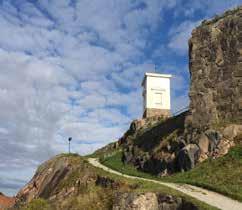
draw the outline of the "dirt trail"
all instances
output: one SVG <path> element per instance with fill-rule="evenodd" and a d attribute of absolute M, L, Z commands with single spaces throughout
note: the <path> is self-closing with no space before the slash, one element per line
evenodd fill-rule
<path fill-rule="evenodd" d="M 121 173 L 111 169 L 103 165 L 95 158 L 89 158 L 88 160 L 90 164 L 91 164 L 96 167 L 100 168 L 110 173 L 111 173 L 131 179 L 142 180 L 151 182 L 163 185 L 174 189 L 190 196 L 206 203 L 210 205 L 218 208 L 224 210 L 242 210 L 242 203 L 215 192 L 211 191 L 198 187 L 186 184 L 169 183 L 150 179 L 132 176 L 124 174 Z"/>

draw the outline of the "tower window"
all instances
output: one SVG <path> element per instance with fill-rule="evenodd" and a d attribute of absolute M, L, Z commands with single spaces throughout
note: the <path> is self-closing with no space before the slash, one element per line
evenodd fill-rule
<path fill-rule="evenodd" d="M 155 92 L 155 95 L 154 100 L 155 104 L 162 105 L 162 100 L 163 102 L 162 97 L 162 93 L 160 92 Z"/>

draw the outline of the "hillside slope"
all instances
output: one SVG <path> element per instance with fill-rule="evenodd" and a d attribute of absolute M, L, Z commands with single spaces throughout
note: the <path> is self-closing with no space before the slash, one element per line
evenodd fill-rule
<path fill-rule="evenodd" d="M 203 187 L 220 193 L 230 197 L 237 200 L 242 201 L 242 140 L 242 136 L 236 138 L 236 144 L 225 156 L 214 159 L 210 158 L 203 162 L 198 164 L 195 168 L 189 171 L 181 173 L 177 173 L 170 176 L 162 177 L 153 176 L 149 173 L 145 173 L 141 171 L 136 169 L 133 165 L 129 164 L 123 164 L 122 159 L 121 152 L 116 153 L 103 159 L 102 160 L 102 164 L 106 166 L 122 173 L 138 177 L 141 177 L 160 181 L 164 181 L 182 183 L 186 183 Z"/>
<path fill-rule="evenodd" d="M 15 198 L 14 197 L 10 197 L 6 196 L 2 193 L 0 191 L 0 210 L 1 210 L 12 207 L 13 206 L 15 202 Z"/>
<path fill-rule="evenodd" d="M 126 179 L 119 176 L 113 175 L 102 170 L 94 167 L 88 163 L 86 159 L 77 155 L 66 155 L 59 155 L 44 163 L 39 167 L 31 181 L 17 194 L 17 200 L 14 209 L 25 210 L 63 210 L 61 209 L 70 210 L 79 210 L 100 209 L 104 210 L 113 209 L 117 210 L 136 209 L 158 210 L 161 209 L 182 209 L 186 210 L 207 209 L 215 209 L 209 206 L 168 188 L 143 181 L 138 181 Z"/>

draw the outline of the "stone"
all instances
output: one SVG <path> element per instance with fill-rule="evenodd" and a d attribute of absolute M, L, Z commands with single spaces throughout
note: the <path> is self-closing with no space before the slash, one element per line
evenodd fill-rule
<path fill-rule="evenodd" d="M 145 122 L 145 120 L 143 119 L 139 120 L 135 120 L 131 123 L 130 128 L 131 133 L 134 133 L 138 130 L 144 126 Z"/>
<path fill-rule="evenodd" d="M 179 197 L 175 197 L 170 195 L 166 195 L 158 193 L 151 192 L 141 193 L 130 192 L 126 193 L 117 193 L 115 196 L 112 210 L 198 210 L 198 209 L 195 205 L 190 202 L 188 202 Z"/>
<path fill-rule="evenodd" d="M 114 201 L 113 210 L 159 210 L 158 207 L 158 202 L 157 197 L 155 193 L 148 192 L 146 193 L 142 193 L 138 194 L 134 193 L 122 193 L 116 194 Z"/>
<path fill-rule="evenodd" d="M 145 162 L 143 167 L 143 171 L 154 174 L 155 174 L 159 175 L 157 174 L 164 175 L 166 172 L 167 174 L 167 163 L 166 161 L 162 159 L 158 159 L 151 157 L 150 159 Z"/>
<path fill-rule="evenodd" d="M 203 133 L 200 137 L 198 141 L 198 145 L 201 151 L 201 153 L 207 153 L 209 149 L 209 140 L 207 136 Z"/>
<path fill-rule="evenodd" d="M 220 157 L 228 153 L 229 149 L 233 146 L 234 146 L 234 142 L 230 140 L 226 139 L 222 139 L 219 143 L 217 147 L 216 156 L 216 157 Z"/>
<path fill-rule="evenodd" d="M 233 124 L 228 126 L 223 130 L 223 132 L 222 133 L 224 137 L 224 138 L 229 139 L 233 139 L 237 136 L 241 134 L 242 134 L 242 125 L 239 125 Z"/>
<path fill-rule="evenodd" d="M 195 166 L 195 164 L 199 158 L 200 152 L 200 151 L 199 147 L 195 144 L 188 144 L 188 145 L 184 147 L 184 148 L 180 150 L 177 156 L 177 167 L 179 171 L 187 171 L 191 169 Z"/>
<path fill-rule="evenodd" d="M 200 163 L 204 161 L 209 157 L 208 154 L 202 153 L 201 153 L 198 160 L 198 163 Z"/>
<path fill-rule="evenodd" d="M 219 142 L 222 138 L 222 134 L 219 133 L 219 132 L 212 129 L 207 130 L 205 131 L 205 135 L 208 137 L 209 141 L 209 146 L 208 150 L 209 152 L 213 152 L 216 148 L 219 143 Z"/>
<path fill-rule="evenodd" d="M 167 118 L 171 116 L 171 113 L 169 109 L 165 110 L 167 109 L 159 109 L 151 108 L 147 108 L 144 113 L 143 116 L 144 118 L 148 118 L 158 116 L 162 116 L 163 118 Z"/>
<path fill-rule="evenodd" d="M 109 187 L 113 188 L 117 188 L 118 187 L 116 182 L 115 184 L 115 181 L 107 177 L 103 177 L 98 175 L 96 180 L 95 183 L 97 185 L 105 188 Z"/>

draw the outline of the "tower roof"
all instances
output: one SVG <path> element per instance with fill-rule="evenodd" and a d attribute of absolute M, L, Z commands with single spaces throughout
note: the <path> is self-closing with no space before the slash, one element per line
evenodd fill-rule
<path fill-rule="evenodd" d="M 153 77 L 166 78 L 170 78 L 173 76 L 170 74 L 166 74 L 152 73 L 146 72 L 144 76 L 144 78 L 141 85 L 143 86 L 146 78 L 149 77 Z"/>

